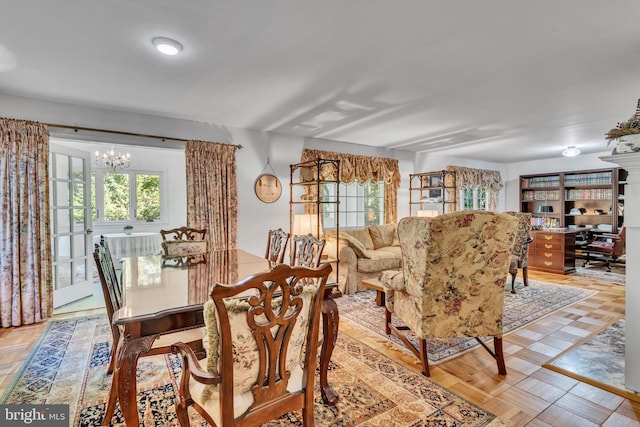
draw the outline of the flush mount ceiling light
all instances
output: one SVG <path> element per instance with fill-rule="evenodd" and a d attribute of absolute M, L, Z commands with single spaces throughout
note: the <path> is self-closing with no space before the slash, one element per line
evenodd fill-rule
<path fill-rule="evenodd" d="M 156 49 L 163 54 L 172 56 L 177 54 L 181 52 L 183 48 L 181 44 L 173 39 L 162 37 L 157 37 L 151 40 Z"/>
<path fill-rule="evenodd" d="M 581 152 L 580 150 L 575 147 L 577 146 L 569 146 L 568 148 L 562 151 L 562 155 L 566 157 L 573 157 L 578 156 Z"/>

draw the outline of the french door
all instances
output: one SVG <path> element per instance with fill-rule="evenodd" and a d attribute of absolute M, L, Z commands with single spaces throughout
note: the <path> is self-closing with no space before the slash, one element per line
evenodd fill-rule
<path fill-rule="evenodd" d="M 67 147 L 50 144 L 49 171 L 51 203 L 51 236 L 54 292 L 53 296 L 54 308 L 58 307 L 93 294 L 93 275 L 91 215 L 91 153 Z"/>

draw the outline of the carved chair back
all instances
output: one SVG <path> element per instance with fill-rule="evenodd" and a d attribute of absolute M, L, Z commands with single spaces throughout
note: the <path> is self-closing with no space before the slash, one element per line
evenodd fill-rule
<path fill-rule="evenodd" d="M 301 266 L 315 268 L 319 266 L 326 241 L 323 239 L 317 239 L 310 234 L 309 235 L 293 236 L 294 246 L 294 257 L 291 264 L 297 266 Z"/>
<path fill-rule="evenodd" d="M 275 230 L 269 230 L 268 237 L 268 243 L 266 252 L 265 257 L 271 264 L 282 264 L 284 259 L 286 247 L 288 242 L 290 238 L 290 234 L 283 231 L 282 228 L 279 228 Z"/>

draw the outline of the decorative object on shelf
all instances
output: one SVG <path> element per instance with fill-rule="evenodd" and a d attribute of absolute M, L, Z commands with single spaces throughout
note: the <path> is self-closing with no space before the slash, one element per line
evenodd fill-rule
<path fill-rule="evenodd" d="M 255 193 L 259 200 L 265 203 L 272 203 L 276 201 L 280 198 L 282 191 L 282 186 L 280 181 L 275 174 L 275 172 L 271 166 L 268 157 L 267 162 L 262 172 L 255 181 L 254 188 Z M 271 173 L 266 172 L 268 167 Z"/>
<path fill-rule="evenodd" d="M 444 213 L 450 213 L 457 209 L 456 173 L 445 170 L 429 172 L 414 174 L 410 174 L 409 179 L 410 209 L 409 216 L 427 216 L 425 212 L 435 212 L 435 216 Z"/>
<path fill-rule="evenodd" d="M 555 210 L 553 210 L 553 206 L 549 205 L 540 205 L 538 211 L 541 213 L 551 213 Z"/>
<path fill-rule="evenodd" d="M 575 146 L 569 146 L 568 148 L 562 151 L 562 155 L 566 157 L 573 157 L 577 156 L 582 152 Z"/>
<path fill-rule="evenodd" d="M 119 152 L 117 154 L 113 145 L 110 151 L 101 154 L 98 150 L 95 153 L 95 163 L 97 167 L 109 169 L 114 172 L 119 169 L 127 169 L 130 165 L 130 154 L 128 153 L 124 154 Z"/>
<path fill-rule="evenodd" d="M 123 227 L 125 235 L 130 235 L 132 234 L 133 226 L 131 225 L 126 225 Z"/>
<path fill-rule="evenodd" d="M 610 130 L 605 134 L 608 141 L 607 146 L 609 146 L 613 140 L 615 142 L 615 146 L 612 152 L 612 155 L 623 154 L 635 152 L 640 152 L 640 100 L 639 98 L 635 115 L 629 118 L 628 120 L 618 123 L 616 127 Z"/>

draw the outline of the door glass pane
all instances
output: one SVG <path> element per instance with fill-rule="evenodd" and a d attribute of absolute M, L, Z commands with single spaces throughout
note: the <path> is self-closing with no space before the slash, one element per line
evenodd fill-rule
<path fill-rule="evenodd" d="M 74 258 L 83 257 L 86 255 L 86 251 L 85 244 L 86 240 L 84 234 L 77 234 L 73 236 L 73 244 L 74 242 L 73 250 L 73 254 Z"/>
<path fill-rule="evenodd" d="M 69 166 L 69 160 L 68 156 L 61 154 L 55 153 L 55 163 L 56 179 L 69 179 L 70 175 Z"/>
<path fill-rule="evenodd" d="M 73 219 L 73 231 L 76 232 L 84 232 L 85 228 L 85 224 L 84 219 L 85 212 L 84 208 L 79 208 L 81 209 L 73 209 L 72 211 Z"/>
<path fill-rule="evenodd" d="M 73 184 L 72 185 L 72 204 L 75 206 L 84 206 L 84 184 L 80 183 L 75 183 Z"/>
<path fill-rule="evenodd" d="M 71 231 L 69 218 L 70 210 L 65 208 L 57 209 L 56 217 L 57 219 L 57 226 L 56 233 L 60 234 L 63 233 L 67 233 Z"/>
<path fill-rule="evenodd" d="M 84 260 L 80 259 L 81 260 L 76 260 L 72 263 L 73 267 L 73 270 L 75 274 L 73 282 L 75 283 L 81 282 L 87 279 L 86 274 L 86 267 L 85 269 L 86 264 Z"/>
<path fill-rule="evenodd" d="M 57 238 L 57 242 L 58 260 L 67 260 L 71 258 L 70 237 L 68 236 L 61 236 Z"/>
<path fill-rule="evenodd" d="M 91 175 L 91 217 L 94 222 L 97 218 L 96 201 L 96 188 L 95 183 L 96 181 L 95 172 L 92 172 Z"/>
<path fill-rule="evenodd" d="M 58 264 L 58 277 L 59 279 L 57 289 L 60 289 L 71 285 L 71 265 L 72 264 L 69 262 Z"/>
<path fill-rule="evenodd" d="M 69 184 L 66 182 L 56 182 L 56 201 L 58 206 L 68 206 L 70 202 L 69 189 Z"/>
<path fill-rule="evenodd" d="M 84 160 L 80 158 L 74 157 L 72 159 L 72 171 L 73 179 L 83 181 L 84 179 Z"/>
<path fill-rule="evenodd" d="M 111 173 L 104 174 L 104 219 L 107 221 L 112 221 L 125 220 L 129 219 L 130 200 L 129 199 L 129 176 L 125 174 Z"/>

